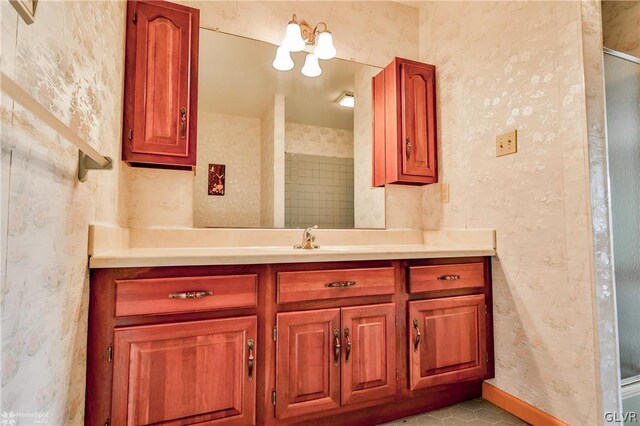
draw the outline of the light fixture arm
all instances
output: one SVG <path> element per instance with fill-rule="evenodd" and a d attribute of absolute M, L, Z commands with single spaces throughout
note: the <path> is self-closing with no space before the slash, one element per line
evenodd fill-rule
<path fill-rule="evenodd" d="M 328 32 L 328 25 L 324 22 L 320 22 L 312 29 L 310 25 L 306 21 L 302 20 L 298 21 L 296 13 L 292 14 L 292 18 L 289 22 L 289 24 L 294 23 L 300 25 L 301 35 L 306 45 L 310 46 L 315 45 L 316 37 L 322 32 Z M 324 31 L 320 31 L 318 27 L 323 26 Z"/>

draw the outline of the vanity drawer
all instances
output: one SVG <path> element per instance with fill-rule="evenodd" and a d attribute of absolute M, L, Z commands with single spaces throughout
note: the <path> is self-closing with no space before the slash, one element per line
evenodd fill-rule
<path fill-rule="evenodd" d="M 310 271 L 282 272 L 277 273 L 278 287 L 278 303 L 286 303 L 348 297 L 354 297 L 393 294 L 395 289 L 394 267 L 350 269 Z"/>
<path fill-rule="evenodd" d="M 483 263 L 468 263 L 465 264 L 431 265 L 425 266 L 414 266 L 409 268 L 409 292 L 413 293 L 466 288 L 483 287 L 485 283 L 484 280 L 484 270 Z"/>
<path fill-rule="evenodd" d="M 226 308 L 253 307 L 257 305 L 257 275 L 253 274 L 246 275 L 210 276 L 140 279 L 128 280 L 116 280 L 116 316 L 123 316 L 180 313 L 202 311 Z"/>

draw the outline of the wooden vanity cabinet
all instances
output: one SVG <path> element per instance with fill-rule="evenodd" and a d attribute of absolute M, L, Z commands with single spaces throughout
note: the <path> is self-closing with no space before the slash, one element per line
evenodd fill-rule
<path fill-rule="evenodd" d="M 488 354 L 486 350 L 485 301 L 484 295 L 471 295 L 415 301 L 409 302 L 409 323 L 410 385 L 412 390 L 471 379 L 484 377 L 488 360 Z"/>
<path fill-rule="evenodd" d="M 256 382 L 255 377 L 257 317 L 251 316 L 223 319 L 119 328 L 114 331 L 113 360 L 113 374 L 112 421 L 114 425 L 138 425 L 161 424 L 184 425 L 205 422 L 244 425 L 255 425 Z"/>
<path fill-rule="evenodd" d="M 482 381 L 493 376 L 491 287 L 489 257 L 451 259 L 385 260 L 264 265 L 200 266 L 99 269 L 91 271 L 85 425 L 214 425 L 377 424 L 480 397 Z"/>
<path fill-rule="evenodd" d="M 277 318 L 276 388 L 278 392 L 276 402 L 276 418 L 283 419 L 321 412 L 336 412 L 342 406 L 393 397 L 396 390 L 395 303 L 386 304 L 280 313 Z"/>
<path fill-rule="evenodd" d="M 185 169 L 191 170 L 196 164 L 197 125 L 197 109 L 199 10 L 163 1 L 127 1 L 123 138 L 122 159 L 130 165 L 137 166 Z"/>
<path fill-rule="evenodd" d="M 372 79 L 373 105 L 373 186 L 383 186 L 387 184 L 399 184 L 422 185 L 438 182 L 437 157 L 436 103 L 435 66 L 396 57 L 387 67 Z"/>

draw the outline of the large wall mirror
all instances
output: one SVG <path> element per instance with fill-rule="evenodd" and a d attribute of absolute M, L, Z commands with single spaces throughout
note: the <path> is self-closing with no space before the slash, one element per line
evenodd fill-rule
<path fill-rule="evenodd" d="M 371 188 L 372 128 L 371 77 L 380 72 L 379 68 L 339 59 L 320 61 L 322 75 L 311 78 L 300 74 L 306 52 L 293 53 L 294 69 L 283 72 L 272 68 L 276 45 L 205 29 L 200 29 L 200 36 L 197 165 L 193 196 L 194 225 L 198 227 L 275 227 L 302 228 L 315 225 L 325 228 L 385 228 L 384 188 Z M 340 106 L 339 100 L 343 94 L 353 95 L 354 107 Z"/>

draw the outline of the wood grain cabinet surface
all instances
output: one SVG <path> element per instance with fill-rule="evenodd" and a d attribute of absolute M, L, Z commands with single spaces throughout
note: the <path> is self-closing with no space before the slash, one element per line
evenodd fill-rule
<path fill-rule="evenodd" d="M 373 166 L 373 186 L 382 186 L 386 184 L 400 184 L 423 185 L 438 182 L 437 154 L 436 103 L 435 66 L 396 57 L 384 70 L 374 77 L 372 82 L 373 100 L 373 131 L 374 135 Z"/>
<path fill-rule="evenodd" d="M 143 165 L 149 167 L 163 167 L 189 169 L 196 166 L 198 41 L 199 27 L 199 10 L 163 1 L 127 1 L 127 10 L 123 136 L 123 160 L 132 165 Z"/>
<path fill-rule="evenodd" d="M 114 367 L 112 407 L 113 425 L 140 425 L 161 424 L 184 425 L 202 422 L 255 425 L 256 373 L 249 362 L 255 362 L 257 355 L 255 348 L 257 321 L 256 316 L 181 323 L 119 328 L 114 333 Z"/>
<path fill-rule="evenodd" d="M 95 269 L 91 271 L 85 424 L 119 426 L 152 425 L 293 425 L 378 424 L 481 396 L 482 380 L 493 377 L 493 351 L 490 258 L 483 257 L 455 259 L 384 260 L 298 264 L 199 266 Z"/>
<path fill-rule="evenodd" d="M 476 378 L 484 378 L 488 355 L 486 351 L 485 301 L 484 295 L 470 295 L 409 302 L 409 333 L 408 340 L 410 359 L 410 376 L 411 390 Z"/>

